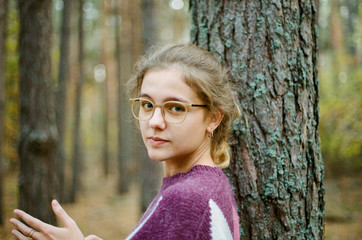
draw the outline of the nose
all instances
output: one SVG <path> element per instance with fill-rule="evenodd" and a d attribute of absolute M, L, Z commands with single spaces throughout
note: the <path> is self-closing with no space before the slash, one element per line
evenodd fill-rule
<path fill-rule="evenodd" d="M 155 128 L 164 129 L 166 125 L 166 123 L 163 116 L 162 111 L 160 107 L 156 107 L 154 111 L 153 115 L 149 121 L 149 123 L 150 127 Z"/>

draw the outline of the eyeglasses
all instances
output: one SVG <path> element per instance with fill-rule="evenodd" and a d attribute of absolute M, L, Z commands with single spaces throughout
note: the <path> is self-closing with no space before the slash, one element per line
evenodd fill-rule
<path fill-rule="evenodd" d="M 207 107 L 207 105 L 193 104 L 176 101 L 167 101 L 160 105 L 156 104 L 149 100 L 145 98 L 131 98 L 130 100 L 132 113 L 135 118 L 141 121 L 146 121 L 152 118 L 156 107 L 160 107 L 164 120 L 169 123 L 177 124 L 182 123 L 185 119 L 188 112 L 191 107 Z"/>

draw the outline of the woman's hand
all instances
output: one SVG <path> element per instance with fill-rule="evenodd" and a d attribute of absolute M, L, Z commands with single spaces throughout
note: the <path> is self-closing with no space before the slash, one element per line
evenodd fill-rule
<path fill-rule="evenodd" d="M 69 217 L 69 216 L 56 200 L 53 200 L 51 204 L 53 210 L 55 214 L 62 223 L 64 227 L 60 228 L 45 223 L 39 220 L 20 210 L 14 210 L 15 215 L 29 225 L 27 226 L 18 220 L 13 218 L 9 220 L 17 229 L 12 230 L 12 234 L 19 240 L 27 240 L 30 238 L 37 240 L 84 240 L 84 236 L 73 219 Z M 88 239 L 96 239 L 94 238 L 87 238 Z"/>
<path fill-rule="evenodd" d="M 94 235 L 90 235 L 88 236 L 83 240 L 104 240 Z"/>

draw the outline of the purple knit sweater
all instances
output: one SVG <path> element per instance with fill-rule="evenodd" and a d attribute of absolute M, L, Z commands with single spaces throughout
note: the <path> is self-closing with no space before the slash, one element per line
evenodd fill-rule
<path fill-rule="evenodd" d="M 192 239 L 213 240 L 217 239 L 224 240 L 240 240 L 239 227 L 239 220 L 236 209 L 236 205 L 230 183 L 228 179 L 220 168 L 198 165 L 192 168 L 189 172 L 176 174 L 173 176 L 163 179 L 163 184 L 159 193 L 149 207 L 134 230 L 127 238 L 127 240 L 166 240 L 170 239 L 174 240 L 181 239 L 194 240 Z"/>

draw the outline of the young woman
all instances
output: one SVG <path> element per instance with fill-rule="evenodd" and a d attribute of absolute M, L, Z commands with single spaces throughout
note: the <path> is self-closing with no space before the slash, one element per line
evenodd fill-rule
<path fill-rule="evenodd" d="M 231 121 L 237 114 L 237 108 L 232 97 L 227 75 L 224 69 L 210 53 L 192 44 L 179 44 L 167 46 L 152 52 L 145 56 L 137 63 L 135 73 L 129 82 L 130 93 L 132 97 L 130 101 L 133 115 L 138 121 L 142 136 L 150 158 L 163 163 L 165 177 L 160 191 L 138 224 L 127 239 L 131 240 L 148 239 L 210 239 L 235 240 L 240 238 L 239 229 L 239 221 L 231 185 L 222 170 L 229 162 L 228 144 L 227 140 Z M 14 211 L 17 216 L 25 221 L 30 227 L 26 226 L 16 219 L 9 220 L 18 229 L 12 231 L 13 235 L 19 239 L 25 239 L 29 237 L 35 239 L 84 239 L 83 235 L 75 223 L 66 213 L 57 202 L 53 201 L 52 206 L 55 213 L 63 224 L 64 228 L 58 228 L 44 223 L 19 210 Z M 101 239 L 93 235 L 84 238 L 88 240 Z"/>

